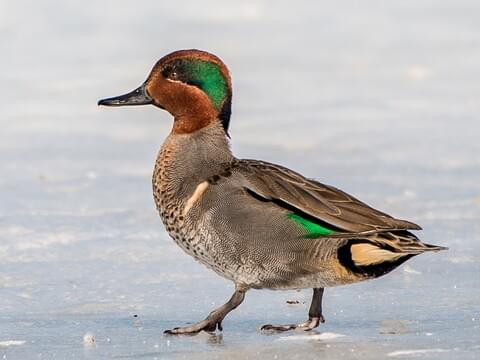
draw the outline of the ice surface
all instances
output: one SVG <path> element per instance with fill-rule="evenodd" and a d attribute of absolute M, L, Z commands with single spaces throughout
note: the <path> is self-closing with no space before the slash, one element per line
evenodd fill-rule
<path fill-rule="evenodd" d="M 290 341 L 295 340 L 330 340 L 341 337 L 346 336 L 342 334 L 333 333 L 329 332 L 324 332 L 317 334 L 313 332 L 305 332 L 305 334 L 301 335 L 292 335 L 279 337 L 278 340 L 286 340 Z"/>
<path fill-rule="evenodd" d="M 0 1 L 0 99 L 0 356 L 8 359 L 129 358 L 238 359 L 383 359 L 387 358 L 474 359 L 480 358 L 480 73 L 480 3 L 473 1 L 346 1 L 342 2 L 276 1 L 95 1 L 45 1 Z M 223 334 L 165 338 L 163 330 L 200 319 L 230 296 L 233 286 L 186 256 L 168 238 L 153 207 L 150 180 L 155 154 L 170 128 L 171 117 L 154 107 L 113 109 L 97 108 L 97 99 L 124 93 L 141 84 L 157 58 L 177 48 L 207 49 L 221 56 L 231 69 L 234 83 L 234 103 L 231 130 L 234 151 L 238 156 L 274 161 L 343 189 L 385 211 L 422 224 L 424 241 L 450 247 L 450 251 L 416 257 L 392 274 L 378 280 L 326 290 L 324 309 L 327 322 L 310 334 L 298 332 L 268 335 L 257 331 L 262 324 L 305 321 L 311 292 L 249 291 L 245 302 L 225 320 Z"/>
<path fill-rule="evenodd" d="M 25 344 L 26 341 L 18 340 L 8 340 L 4 341 L 1 341 L 0 343 L 0 347 L 7 347 L 12 346 L 21 345 Z"/>
<path fill-rule="evenodd" d="M 437 348 L 432 348 L 434 349 L 427 349 L 407 350 L 403 350 L 391 352 L 387 354 L 387 356 L 394 357 L 425 354 L 430 353 L 437 353 L 448 352 L 449 350 Z"/>

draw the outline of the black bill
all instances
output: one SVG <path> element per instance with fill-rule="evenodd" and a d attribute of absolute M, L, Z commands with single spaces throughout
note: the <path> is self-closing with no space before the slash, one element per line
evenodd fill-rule
<path fill-rule="evenodd" d="M 145 87 L 145 83 L 136 89 L 126 94 L 114 97 L 99 100 L 97 105 L 112 106 L 125 106 L 142 105 L 153 104 L 153 99 L 147 94 Z"/>

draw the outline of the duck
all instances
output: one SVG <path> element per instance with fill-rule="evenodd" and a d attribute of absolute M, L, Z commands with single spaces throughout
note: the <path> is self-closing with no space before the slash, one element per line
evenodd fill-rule
<path fill-rule="evenodd" d="M 199 262 L 234 283 L 235 289 L 231 297 L 226 303 L 210 312 L 206 318 L 191 325 L 165 330 L 166 334 L 175 335 L 222 331 L 224 318 L 244 301 L 246 292 L 252 289 L 286 290 L 297 289 L 313 289 L 313 294 L 307 320 L 296 324 L 262 325 L 261 331 L 312 330 L 325 321 L 322 310 L 322 301 L 325 288 L 354 283 L 383 276 L 418 254 L 443 250 L 448 248 L 421 242 L 412 231 L 422 230 L 420 226 L 412 222 L 395 218 L 370 206 L 341 190 L 306 177 L 288 168 L 265 161 L 236 158 L 231 151 L 229 130 L 232 100 L 232 84 L 229 71 L 223 61 L 215 55 L 201 50 L 190 49 L 174 51 L 158 60 L 142 85 L 127 94 L 98 100 L 98 105 L 111 107 L 149 105 L 165 110 L 173 116 L 173 125 L 158 153 L 153 171 L 152 182 L 154 200 L 161 219 L 169 235 L 180 248 Z"/>

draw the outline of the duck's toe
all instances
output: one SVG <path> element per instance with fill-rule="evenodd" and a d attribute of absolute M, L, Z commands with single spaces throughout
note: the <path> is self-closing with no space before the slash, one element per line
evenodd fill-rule
<path fill-rule="evenodd" d="M 277 325 L 267 324 L 260 327 L 261 331 L 281 332 L 291 330 L 297 329 L 296 328 L 299 326 L 295 324 L 281 325 Z"/>
<path fill-rule="evenodd" d="M 218 327 L 218 331 L 222 331 L 221 321 L 217 321 L 213 320 L 207 318 L 207 319 L 201 321 L 190 326 L 184 327 L 177 327 L 170 330 L 165 330 L 163 334 L 170 335 L 193 335 L 198 333 L 202 331 L 211 332 L 215 332 Z"/>
<path fill-rule="evenodd" d="M 307 321 L 303 323 L 298 325 L 297 327 L 307 331 L 311 330 L 319 326 L 320 323 L 324 323 L 326 321 L 325 320 L 322 314 L 318 317 L 312 317 L 307 320 Z"/>
<path fill-rule="evenodd" d="M 318 317 L 312 317 L 303 323 L 298 324 L 276 325 L 269 324 L 261 326 L 261 331 L 282 332 L 292 330 L 300 330 L 309 331 L 319 326 L 320 323 L 324 323 L 325 321 L 324 317 L 321 315 Z"/>

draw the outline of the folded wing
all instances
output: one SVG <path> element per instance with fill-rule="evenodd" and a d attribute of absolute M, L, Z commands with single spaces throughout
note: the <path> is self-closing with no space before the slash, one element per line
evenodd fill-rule
<path fill-rule="evenodd" d="M 274 202 L 300 216 L 309 218 L 321 224 L 327 224 L 338 231 L 350 233 L 358 233 L 379 232 L 401 230 L 420 230 L 421 227 L 411 222 L 394 218 L 369 206 L 350 195 L 334 187 L 322 184 L 314 180 L 308 179 L 297 173 L 281 166 L 257 160 L 238 160 L 232 169 L 237 175 L 241 175 L 241 184 L 247 192 L 261 200 Z"/>

